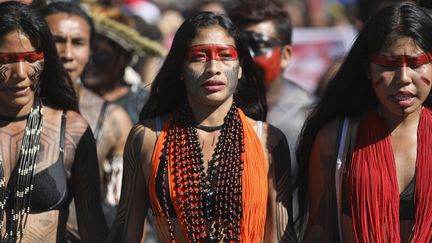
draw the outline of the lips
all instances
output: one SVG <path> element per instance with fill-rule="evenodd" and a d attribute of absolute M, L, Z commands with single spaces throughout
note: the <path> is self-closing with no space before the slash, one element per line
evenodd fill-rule
<path fill-rule="evenodd" d="M 29 94 L 31 89 L 30 88 L 29 86 L 24 86 L 26 87 L 13 87 L 7 88 L 16 96 L 25 96 Z"/>
<path fill-rule="evenodd" d="M 225 83 L 221 81 L 217 80 L 206 80 L 202 85 L 205 89 L 209 91 L 216 92 L 224 89 L 225 87 Z"/>
<path fill-rule="evenodd" d="M 65 67 L 65 70 L 69 73 L 71 73 L 75 71 L 75 68 L 69 68 Z"/>
<path fill-rule="evenodd" d="M 403 107 L 407 107 L 412 105 L 415 97 L 411 92 L 399 92 L 393 96 L 393 98 L 399 106 Z"/>

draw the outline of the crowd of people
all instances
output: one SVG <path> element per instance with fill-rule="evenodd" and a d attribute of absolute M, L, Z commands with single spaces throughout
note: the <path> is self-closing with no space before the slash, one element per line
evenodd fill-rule
<path fill-rule="evenodd" d="M 352 13 L 354 4 L 358 19 L 345 19 L 357 27 L 358 34 L 346 56 L 337 59 L 322 78 L 319 96 L 283 75 L 293 58 L 293 30 L 300 21 L 290 17 L 299 1 L 253 0 L 224 1 L 220 0 L 190 1 L 191 7 L 187 9 L 163 0 L 145 1 L 138 0 L 86 2 L 37 0 L 26 2 L 0 0 L 0 242 L 264 242 L 432 242 L 432 149 L 429 145 L 432 141 L 432 6 L 429 1 L 359 0 L 346 5 L 346 11 Z M 322 17 L 314 11 L 318 5 L 310 3 L 310 24 Z M 330 23 L 347 23 L 336 14 Z"/>

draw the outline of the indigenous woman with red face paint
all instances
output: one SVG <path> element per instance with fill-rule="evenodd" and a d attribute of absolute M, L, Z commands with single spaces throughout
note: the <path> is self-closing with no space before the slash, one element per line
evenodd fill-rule
<path fill-rule="evenodd" d="M 65 229 L 68 216 L 68 206 L 72 199 L 75 200 L 80 235 L 83 242 L 105 242 L 107 227 L 101 210 L 98 163 L 93 135 L 85 119 L 79 114 L 77 100 L 72 84 L 58 57 L 50 32 L 44 20 L 29 6 L 14 2 L 0 3 L 0 185 L 0 212 L 1 242 L 65 242 Z"/>
<path fill-rule="evenodd" d="M 308 120 L 303 130 L 297 155 L 300 168 L 300 203 L 302 215 L 307 226 L 303 242 L 432 242 L 432 113 L 431 109 L 432 51 L 432 21 L 425 9 L 410 3 L 403 3 L 383 8 L 368 21 L 356 40 L 337 74 L 331 82 L 323 98 Z M 308 208 L 308 222 L 306 219 Z"/>
<path fill-rule="evenodd" d="M 289 149 L 284 135 L 277 129 L 263 122 L 266 116 L 266 105 L 263 83 L 255 73 L 253 61 L 246 46 L 241 42 L 239 34 L 232 22 L 225 16 L 208 12 L 202 12 L 188 18 L 176 33 L 172 47 L 153 84 L 150 97 L 141 114 L 141 122 L 132 129 L 127 142 L 124 155 L 124 171 L 122 192 L 116 219 L 110 233 L 109 242 L 139 242 L 142 238 L 146 212 L 150 207 L 154 216 L 160 242 L 252 242 L 277 242 L 278 214 L 288 209 L 282 207 L 291 203 L 276 203 L 276 187 L 275 172 L 279 167 L 290 168 Z"/>

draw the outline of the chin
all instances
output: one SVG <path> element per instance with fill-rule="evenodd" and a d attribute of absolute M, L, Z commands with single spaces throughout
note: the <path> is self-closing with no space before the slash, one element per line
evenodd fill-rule
<path fill-rule="evenodd" d="M 12 102 L 11 102 L 13 106 L 18 108 L 26 106 L 33 102 L 33 96 L 34 98 L 33 94 L 31 97 L 22 97 L 12 100 Z"/>
<path fill-rule="evenodd" d="M 226 98 L 216 99 L 207 99 L 205 103 L 206 104 L 210 106 L 219 106 L 229 103 L 230 105 L 232 101 L 233 100 L 228 98 L 230 97 L 224 97 Z"/>

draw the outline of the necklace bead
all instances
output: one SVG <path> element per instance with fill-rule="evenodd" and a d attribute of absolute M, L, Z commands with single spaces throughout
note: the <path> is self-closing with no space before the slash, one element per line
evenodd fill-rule
<path fill-rule="evenodd" d="M 199 142 L 196 128 L 200 129 L 196 124 L 189 106 L 185 104 L 174 114 L 172 127 L 168 130 L 165 147 L 161 157 L 161 164 L 164 168 L 162 178 L 163 185 L 162 189 L 164 197 L 169 194 L 168 181 L 168 154 L 173 153 L 172 173 L 174 173 L 174 179 L 173 183 L 179 200 L 175 202 L 181 211 L 179 217 L 184 223 L 189 241 L 194 242 L 204 239 L 208 242 L 225 241 L 239 241 L 242 199 L 241 194 L 241 180 L 243 164 L 241 160 L 241 154 L 244 150 L 243 137 L 243 127 L 235 104 L 234 103 L 225 118 L 222 126 L 216 129 L 221 131 L 211 160 L 209 162 L 207 171 L 205 171 L 203 157 Z M 163 206 L 168 223 L 168 229 L 171 240 L 175 240 L 174 228 L 168 214 L 168 202 L 163 200 Z"/>

